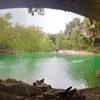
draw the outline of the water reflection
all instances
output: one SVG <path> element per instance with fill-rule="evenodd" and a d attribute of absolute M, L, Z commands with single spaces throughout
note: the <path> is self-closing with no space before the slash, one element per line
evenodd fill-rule
<path fill-rule="evenodd" d="M 46 83 L 50 84 L 54 87 L 59 88 L 65 88 L 71 86 L 79 88 L 89 87 L 93 87 L 99 85 L 100 85 L 100 79 L 98 78 L 96 78 L 95 73 L 98 69 L 99 71 L 100 65 L 99 59 L 100 61 L 100 56 L 91 56 L 87 57 L 77 56 L 53 56 L 46 54 L 26 54 L 24 55 L 13 55 L 3 56 L 5 55 L 0 56 L 0 78 L 2 79 L 11 78 L 15 78 L 19 80 L 22 80 L 31 84 L 33 80 L 44 78 L 45 78 Z"/>
<path fill-rule="evenodd" d="M 100 84 L 100 78 L 96 78 L 96 71 L 99 70 L 100 70 L 100 65 L 99 67 L 100 64 L 99 59 L 100 61 L 100 56 L 91 56 L 87 57 L 88 56 L 84 57 L 81 57 L 83 58 L 77 57 L 77 60 L 73 60 L 72 63 L 72 65 L 70 71 L 71 74 L 70 74 L 74 79 L 72 80 L 81 80 L 85 81 L 86 85 L 85 83 L 85 87 L 92 87 L 99 86 Z M 68 59 L 67 57 L 66 59 Z"/>

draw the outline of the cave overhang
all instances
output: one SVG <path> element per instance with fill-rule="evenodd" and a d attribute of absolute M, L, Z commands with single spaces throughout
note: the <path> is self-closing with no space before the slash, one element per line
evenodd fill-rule
<path fill-rule="evenodd" d="M 58 9 L 66 11 L 70 11 L 84 16 L 94 19 L 98 21 L 100 21 L 100 0 L 0 0 L 0 9 L 16 8 L 33 8 L 31 7 L 36 8 L 47 8 Z"/>

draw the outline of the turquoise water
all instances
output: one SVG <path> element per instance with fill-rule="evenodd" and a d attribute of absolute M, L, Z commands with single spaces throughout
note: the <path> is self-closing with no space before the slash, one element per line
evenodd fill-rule
<path fill-rule="evenodd" d="M 77 55 L 71 56 L 72 55 L 58 56 L 52 55 L 45 53 L 26 53 L 28 54 L 12 55 L 0 55 L 0 79 L 14 78 L 18 80 L 22 80 L 30 84 L 32 84 L 32 82 L 38 79 L 45 78 L 45 83 L 51 84 L 54 88 L 67 88 L 68 86 L 72 86 L 78 88 L 92 87 L 99 86 L 100 84 L 100 78 L 96 78 L 96 71 L 100 70 L 100 56 L 75 56 Z"/>

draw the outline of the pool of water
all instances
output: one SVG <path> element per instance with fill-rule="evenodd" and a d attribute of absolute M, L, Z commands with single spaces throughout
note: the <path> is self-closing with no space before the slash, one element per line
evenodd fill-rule
<path fill-rule="evenodd" d="M 100 56 L 86 56 L 68 55 L 60 56 L 52 55 L 45 53 L 25 53 L 27 54 L 13 55 L 0 55 L 0 79 L 14 78 L 18 80 L 22 80 L 30 84 L 32 84 L 32 82 L 38 79 L 46 78 L 45 79 L 45 83 L 52 85 L 52 87 L 57 88 L 66 88 L 70 86 L 77 87 L 75 88 L 80 88 L 91 87 L 100 86 L 100 78 L 96 78 L 96 71 L 100 70 Z"/>

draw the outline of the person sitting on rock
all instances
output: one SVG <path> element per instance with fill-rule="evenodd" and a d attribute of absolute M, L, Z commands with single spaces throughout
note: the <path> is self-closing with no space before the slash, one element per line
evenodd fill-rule
<path fill-rule="evenodd" d="M 44 78 L 40 80 L 36 80 L 36 83 L 39 85 L 44 84 Z"/>
<path fill-rule="evenodd" d="M 34 86 L 44 84 L 44 78 L 40 80 L 36 80 L 36 82 L 33 82 L 33 85 L 36 85 Z"/>

